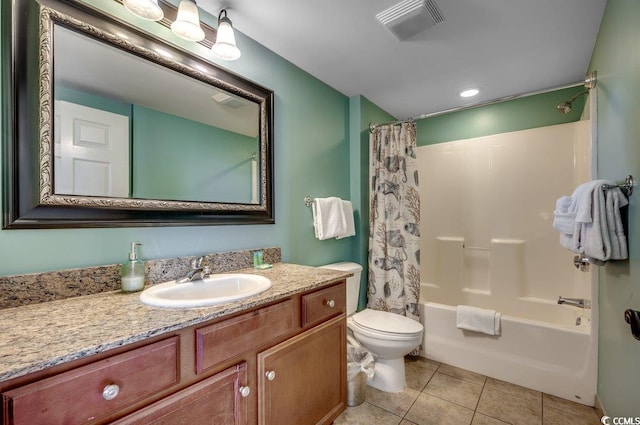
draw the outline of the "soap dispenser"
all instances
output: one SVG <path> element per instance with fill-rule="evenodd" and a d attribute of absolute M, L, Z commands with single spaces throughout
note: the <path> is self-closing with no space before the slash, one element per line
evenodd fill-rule
<path fill-rule="evenodd" d="M 144 288 L 145 280 L 145 271 L 144 262 L 137 258 L 136 247 L 142 244 L 133 242 L 132 243 L 128 261 L 122 264 L 121 271 L 121 290 L 124 292 L 133 292 L 142 290 Z"/>

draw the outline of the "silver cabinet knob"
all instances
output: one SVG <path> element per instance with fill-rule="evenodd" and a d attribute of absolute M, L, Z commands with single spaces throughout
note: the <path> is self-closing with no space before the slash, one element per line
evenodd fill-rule
<path fill-rule="evenodd" d="M 328 300 L 326 303 L 326 305 L 330 308 L 336 307 L 335 306 L 335 301 L 333 300 Z"/>
<path fill-rule="evenodd" d="M 108 401 L 111 400 L 115 399 L 119 393 L 119 386 L 115 384 L 111 384 L 104 387 L 102 394 L 103 399 Z"/>
<path fill-rule="evenodd" d="M 270 381 L 272 381 L 274 380 L 276 376 L 275 371 L 267 371 L 265 374 L 266 378 Z"/>
<path fill-rule="evenodd" d="M 241 387 L 240 387 L 239 391 L 242 397 L 245 398 L 249 396 L 250 392 L 250 388 L 247 386 L 243 386 Z"/>

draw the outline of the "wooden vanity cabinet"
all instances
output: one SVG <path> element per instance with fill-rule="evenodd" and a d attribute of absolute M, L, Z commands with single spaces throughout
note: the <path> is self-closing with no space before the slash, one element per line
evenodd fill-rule
<path fill-rule="evenodd" d="M 344 344 L 346 340 L 346 326 L 343 315 L 333 319 L 267 350 L 258 355 L 258 400 L 259 424 L 330 424 L 346 407 L 346 348 Z"/>
<path fill-rule="evenodd" d="M 269 305 L 197 325 L 154 338 L 148 343 L 141 342 L 115 350 L 113 355 L 105 353 L 53 368 L 54 372 L 43 371 L 0 384 L 2 399 L 2 425 L 77 424 L 211 424 L 253 425 L 258 424 L 330 424 L 346 407 L 346 344 L 345 281 L 327 287 L 294 295 Z"/>

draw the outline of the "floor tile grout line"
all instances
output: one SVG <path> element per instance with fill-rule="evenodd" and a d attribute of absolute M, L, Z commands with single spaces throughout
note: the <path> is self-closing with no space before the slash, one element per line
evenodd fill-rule
<path fill-rule="evenodd" d="M 418 395 L 414 400 L 410 406 L 402 417 L 401 421 L 402 423 L 402 420 L 407 420 L 406 417 L 410 411 L 411 409 L 415 404 L 420 396 L 426 388 L 435 375 L 437 368 L 436 368 L 431 375 L 423 387 L 422 390 L 416 390 L 419 391 Z"/>

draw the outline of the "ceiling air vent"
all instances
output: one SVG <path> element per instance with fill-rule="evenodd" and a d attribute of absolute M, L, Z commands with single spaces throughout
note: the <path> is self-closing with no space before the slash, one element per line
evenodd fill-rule
<path fill-rule="evenodd" d="M 218 92 L 212 96 L 215 101 L 223 105 L 232 109 L 239 109 L 245 105 L 244 101 L 240 99 L 223 92 Z"/>
<path fill-rule="evenodd" d="M 430 27 L 442 22 L 444 18 L 439 8 L 435 2 L 430 0 L 405 0 L 377 14 L 376 19 L 380 22 L 400 40 L 405 40 L 412 36 L 421 32 Z"/>

